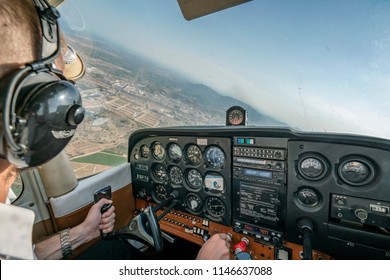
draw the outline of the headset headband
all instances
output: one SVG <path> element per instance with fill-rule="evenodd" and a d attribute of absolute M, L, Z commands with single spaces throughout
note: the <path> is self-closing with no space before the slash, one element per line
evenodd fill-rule
<path fill-rule="evenodd" d="M 32 64 L 38 63 L 36 64 L 44 65 L 53 60 L 59 55 L 60 51 L 60 32 L 58 23 L 58 19 L 60 15 L 57 9 L 49 4 L 46 0 L 34 0 L 35 7 L 40 21 L 42 36 L 42 55 L 40 59 L 42 59 Z"/>

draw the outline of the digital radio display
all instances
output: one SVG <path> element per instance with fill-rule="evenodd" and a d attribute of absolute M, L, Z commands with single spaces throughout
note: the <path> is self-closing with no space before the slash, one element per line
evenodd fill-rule
<path fill-rule="evenodd" d="M 243 174 L 247 176 L 260 177 L 258 178 L 272 179 L 272 173 L 273 172 L 264 170 L 250 169 L 244 168 L 243 170 Z"/>
<path fill-rule="evenodd" d="M 239 212 L 241 220 L 247 220 L 255 224 L 259 224 L 271 226 L 277 226 L 279 221 L 278 212 L 278 208 L 279 200 L 278 193 L 276 188 L 251 185 L 241 183 L 240 188 L 240 195 L 239 202 L 240 208 Z"/>

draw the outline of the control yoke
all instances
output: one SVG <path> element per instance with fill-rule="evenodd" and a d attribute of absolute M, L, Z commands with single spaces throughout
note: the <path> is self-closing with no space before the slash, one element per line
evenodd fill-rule
<path fill-rule="evenodd" d="M 102 238 L 103 240 L 124 239 L 133 239 L 145 243 L 145 242 L 154 247 L 156 252 L 161 252 L 163 249 L 163 242 L 162 235 L 158 221 L 170 211 L 165 211 L 158 217 L 156 217 L 156 212 L 163 207 L 169 204 L 168 209 L 172 209 L 176 203 L 175 199 L 179 197 L 179 193 L 177 191 L 173 191 L 167 199 L 156 206 L 149 206 L 144 209 L 144 211 L 139 214 L 126 226 L 122 228 L 107 234 Z"/>

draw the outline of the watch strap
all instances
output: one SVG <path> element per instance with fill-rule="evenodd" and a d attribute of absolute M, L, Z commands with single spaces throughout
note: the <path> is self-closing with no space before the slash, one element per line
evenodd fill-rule
<path fill-rule="evenodd" d="M 67 229 L 60 231 L 60 240 L 63 257 L 71 256 L 72 255 L 72 251 L 70 233 L 70 228 L 67 228 Z"/>

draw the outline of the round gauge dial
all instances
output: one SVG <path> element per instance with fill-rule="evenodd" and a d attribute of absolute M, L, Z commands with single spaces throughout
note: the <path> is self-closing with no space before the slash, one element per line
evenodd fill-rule
<path fill-rule="evenodd" d="M 167 179 L 168 175 L 166 170 L 165 167 L 161 164 L 156 164 L 153 169 L 153 172 L 154 176 L 158 181 L 163 182 Z"/>
<path fill-rule="evenodd" d="M 231 125 L 239 125 L 243 123 L 244 119 L 244 113 L 243 111 L 238 109 L 235 109 L 230 112 L 229 112 L 228 116 L 228 120 Z"/>
<path fill-rule="evenodd" d="M 211 167 L 215 168 L 219 168 L 223 165 L 225 161 L 225 157 L 224 153 L 222 149 L 216 146 L 210 146 L 206 151 L 206 161 Z"/>
<path fill-rule="evenodd" d="M 169 177 L 170 181 L 174 184 L 179 185 L 183 182 L 183 174 L 180 168 L 176 166 L 174 166 L 169 169 Z"/>
<path fill-rule="evenodd" d="M 142 158 L 146 159 L 150 158 L 150 148 L 146 145 L 142 145 L 140 148 L 140 153 Z"/>
<path fill-rule="evenodd" d="M 187 174 L 187 180 L 190 187 L 194 189 L 197 189 L 201 187 L 203 183 L 203 179 L 201 174 L 198 170 L 194 169 L 191 169 Z"/>
<path fill-rule="evenodd" d="M 161 144 L 157 142 L 157 143 L 154 144 L 152 149 L 153 157 L 158 160 L 160 160 L 164 159 L 165 155 L 165 150 Z"/>
<path fill-rule="evenodd" d="M 366 160 L 362 159 L 353 159 L 351 160 L 347 160 L 342 162 L 338 170 L 339 175 L 344 182 L 350 185 L 357 186 L 364 185 L 370 183 L 374 177 L 374 168 L 372 164 Z"/>
<path fill-rule="evenodd" d="M 190 164 L 195 165 L 199 165 L 202 161 L 202 153 L 200 149 L 197 145 L 190 145 L 187 150 L 187 157 Z"/>
<path fill-rule="evenodd" d="M 324 160 L 317 156 L 309 156 L 301 159 L 298 163 L 298 170 L 301 176 L 309 180 L 318 180 L 322 178 L 326 175 L 327 171 L 327 165 L 326 165 Z"/>
<path fill-rule="evenodd" d="M 309 188 L 304 188 L 300 190 L 299 190 L 297 194 L 297 200 L 303 205 L 309 207 L 314 207 L 318 205 L 320 201 L 319 195 L 313 190 Z"/>
<path fill-rule="evenodd" d="M 165 200 L 168 198 L 168 192 L 166 188 L 162 185 L 159 184 L 155 186 L 153 194 L 155 198 L 158 202 Z"/>
<path fill-rule="evenodd" d="M 173 143 L 169 145 L 168 151 L 168 155 L 169 159 L 176 163 L 180 162 L 182 158 L 182 151 L 179 145 L 175 143 Z"/>
<path fill-rule="evenodd" d="M 202 209 L 202 205 L 203 205 L 202 201 L 199 195 L 193 193 L 189 193 L 186 197 L 186 204 L 187 208 L 194 212 L 198 212 Z"/>
<path fill-rule="evenodd" d="M 226 212 L 226 208 L 223 202 L 220 198 L 214 197 L 210 197 L 206 200 L 205 205 L 206 209 L 209 214 L 214 217 L 220 217 L 224 216 Z"/>

